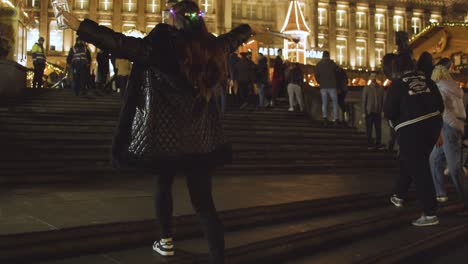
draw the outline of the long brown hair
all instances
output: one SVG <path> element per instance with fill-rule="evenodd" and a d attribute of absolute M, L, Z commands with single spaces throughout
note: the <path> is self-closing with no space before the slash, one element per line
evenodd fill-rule
<path fill-rule="evenodd" d="M 195 2 L 185 0 L 175 4 L 172 8 L 172 11 L 178 21 L 183 24 L 181 31 L 184 38 L 180 43 L 182 52 L 179 56 L 179 61 L 182 72 L 191 83 L 194 88 L 198 90 L 199 94 L 209 100 L 215 93 L 215 88 L 219 83 L 227 78 L 227 73 L 226 52 L 222 46 L 219 46 L 215 36 L 208 32 L 206 25 L 203 19 L 203 15 Z"/>

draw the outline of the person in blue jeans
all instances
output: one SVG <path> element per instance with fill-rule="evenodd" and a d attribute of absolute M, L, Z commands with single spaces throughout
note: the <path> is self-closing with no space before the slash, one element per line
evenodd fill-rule
<path fill-rule="evenodd" d="M 339 68 L 335 62 L 330 59 L 330 53 L 324 50 L 322 58 L 317 65 L 314 73 L 316 81 L 320 84 L 320 88 L 322 103 L 322 116 L 324 120 L 324 125 L 327 125 L 328 121 L 328 97 L 330 97 L 333 105 L 333 117 L 332 121 L 336 126 L 338 119 L 338 106 L 337 83 L 337 75 Z"/>
<path fill-rule="evenodd" d="M 435 67 L 431 78 L 436 82 L 443 99 L 445 108 L 443 115 L 443 126 L 440 137 L 436 145 L 433 149 L 430 156 L 430 166 L 438 202 L 446 202 L 448 199 L 444 184 L 444 176 L 443 172 L 445 168 L 444 158 L 446 161 L 452 181 L 460 197 L 464 203 L 465 211 L 468 209 L 468 196 L 466 187 L 464 183 L 464 173 L 462 165 L 462 139 L 464 132 L 464 123 L 466 116 L 463 99 L 464 93 L 458 86 L 451 76 L 447 68 L 441 65 Z"/>

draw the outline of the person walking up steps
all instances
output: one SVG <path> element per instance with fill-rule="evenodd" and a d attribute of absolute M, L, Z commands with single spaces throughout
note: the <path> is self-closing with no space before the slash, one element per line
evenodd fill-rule
<path fill-rule="evenodd" d="M 173 208 L 171 187 L 176 173 L 181 172 L 185 174 L 192 205 L 200 220 L 205 236 L 208 241 L 211 263 L 224 264 L 224 240 L 223 227 L 215 208 L 212 195 L 211 175 L 214 168 L 231 161 L 232 151 L 224 135 L 214 90 L 217 85 L 227 79 L 226 64 L 227 55 L 235 50 L 252 36 L 252 28 L 258 33 L 264 30 L 257 26 L 241 25 L 228 33 L 216 37 L 208 32 L 201 12 L 196 3 L 184 0 L 176 3 L 168 12 L 167 23 L 158 24 L 144 39 L 129 37 L 87 19 L 82 22 L 68 12 L 62 12 L 66 22 L 84 40 L 118 57 L 130 60 L 134 63 L 122 104 L 120 119 L 114 138 L 112 152 L 115 168 L 132 169 L 146 173 L 156 173 L 155 209 L 161 233 L 160 238 L 152 245 L 155 251 L 164 256 L 171 256 L 175 254 L 171 220 Z"/>
<path fill-rule="evenodd" d="M 34 44 L 31 51 L 32 55 L 34 69 L 33 86 L 32 88 L 42 88 L 43 82 L 44 68 L 45 70 L 46 64 L 46 58 L 44 49 L 43 45 L 44 43 L 44 39 L 43 37 L 39 37 L 38 42 Z"/>
<path fill-rule="evenodd" d="M 432 149 L 436 142 L 441 130 L 442 124 L 442 114 L 444 107 L 441 95 L 436 85 L 433 81 L 426 79 L 423 73 L 415 71 L 415 63 L 409 54 L 404 53 L 397 56 L 395 64 L 398 77 L 393 80 L 386 97 L 384 105 L 385 117 L 389 119 L 397 133 L 400 147 L 400 174 L 396 183 L 395 194 L 390 197 L 390 202 L 398 207 L 402 207 L 412 181 L 415 183 L 417 197 L 423 208 L 423 215 L 411 223 L 416 226 L 424 226 L 435 225 L 440 223 L 436 214 L 437 206 L 434 184 L 430 175 L 429 158 Z"/>
<path fill-rule="evenodd" d="M 339 68 L 334 61 L 330 59 L 330 53 L 324 50 L 322 59 L 318 63 L 315 70 L 315 77 L 320 86 L 320 90 L 322 102 L 322 115 L 324 122 L 325 127 L 328 123 L 328 97 L 330 97 L 332 101 L 333 111 L 333 117 L 332 121 L 335 126 L 337 125 L 338 117 L 338 106 L 337 83 L 337 73 Z"/>

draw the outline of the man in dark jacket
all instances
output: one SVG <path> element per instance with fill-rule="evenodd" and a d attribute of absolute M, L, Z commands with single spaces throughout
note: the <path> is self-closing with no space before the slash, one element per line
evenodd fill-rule
<path fill-rule="evenodd" d="M 241 53 L 241 58 L 237 64 L 236 67 L 237 70 L 238 86 L 240 98 L 242 104 L 239 109 L 243 109 L 248 106 L 250 100 L 253 94 L 253 85 L 255 69 L 255 65 L 248 57 L 246 52 Z"/>
<path fill-rule="evenodd" d="M 104 86 L 107 80 L 109 73 L 109 68 L 110 64 L 109 63 L 110 57 L 109 53 L 102 50 L 99 50 L 96 56 L 97 66 L 96 85 L 97 90 L 101 90 L 102 91 L 104 90 Z"/>
<path fill-rule="evenodd" d="M 80 96 L 80 92 L 85 92 L 85 87 L 89 82 L 89 65 L 91 61 L 91 55 L 85 44 L 81 39 L 77 38 L 76 42 L 73 48 L 71 48 L 67 57 L 67 63 L 72 66 L 73 74 L 73 88 L 76 96 Z"/>
<path fill-rule="evenodd" d="M 265 90 L 268 84 L 269 76 L 268 70 L 267 59 L 262 53 L 259 53 L 259 55 L 257 67 L 257 81 L 259 96 L 259 108 L 262 108 L 266 106 L 266 103 Z"/>
<path fill-rule="evenodd" d="M 315 70 L 315 80 L 319 83 L 322 100 L 322 114 L 324 121 L 325 126 L 328 122 L 328 97 L 330 97 L 332 101 L 333 107 L 333 121 L 336 126 L 338 118 L 338 107 L 337 84 L 337 73 L 339 68 L 334 61 L 330 59 L 330 53 L 324 50 L 322 59 L 318 63 Z"/>
<path fill-rule="evenodd" d="M 444 106 L 441 95 L 436 85 L 432 80 L 428 79 L 421 73 L 416 71 L 414 62 L 408 54 L 400 54 L 396 59 L 396 73 L 399 74 L 399 78 L 394 79 L 388 91 L 384 106 L 384 113 L 398 134 L 400 149 L 400 174 L 397 180 L 395 194 L 391 196 L 390 201 L 397 207 L 403 206 L 404 200 L 413 179 L 416 187 L 417 197 L 423 207 L 424 213 L 421 217 L 414 221 L 412 225 L 419 226 L 437 225 L 439 221 L 436 215 L 437 204 L 435 190 L 429 167 L 429 156 L 439 136 L 442 125 L 442 120 L 441 116 Z"/>

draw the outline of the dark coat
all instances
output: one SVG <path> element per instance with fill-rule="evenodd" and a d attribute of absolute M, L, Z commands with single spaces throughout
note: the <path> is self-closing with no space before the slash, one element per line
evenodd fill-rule
<path fill-rule="evenodd" d="M 328 58 L 323 58 L 325 59 L 320 60 L 317 65 L 315 69 L 315 78 L 319 84 L 321 89 L 322 88 L 332 88 L 336 89 L 337 87 L 337 77 L 338 67 L 335 62 Z"/>
<path fill-rule="evenodd" d="M 180 168 L 187 165 L 206 166 L 222 165 L 231 158 L 230 146 L 226 141 L 222 128 L 216 103 L 214 99 L 208 101 L 199 95 L 182 73 L 175 55 L 179 52 L 178 48 L 186 39 L 181 32 L 166 24 L 158 24 L 146 38 L 140 39 L 126 36 L 101 26 L 90 20 L 85 20 L 80 25 L 78 33 L 82 39 L 121 58 L 127 59 L 134 62 L 121 111 L 120 118 L 113 142 L 112 155 L 114 166 L 119 168 L 134 167 L 146 169 L 158 170 L 166 166 L 176 167 Z M 252 35 L 249 25 L 242 25 L 226 34 L 222 35 L 213 40 L 228 52 L 232 52 Z"/>

